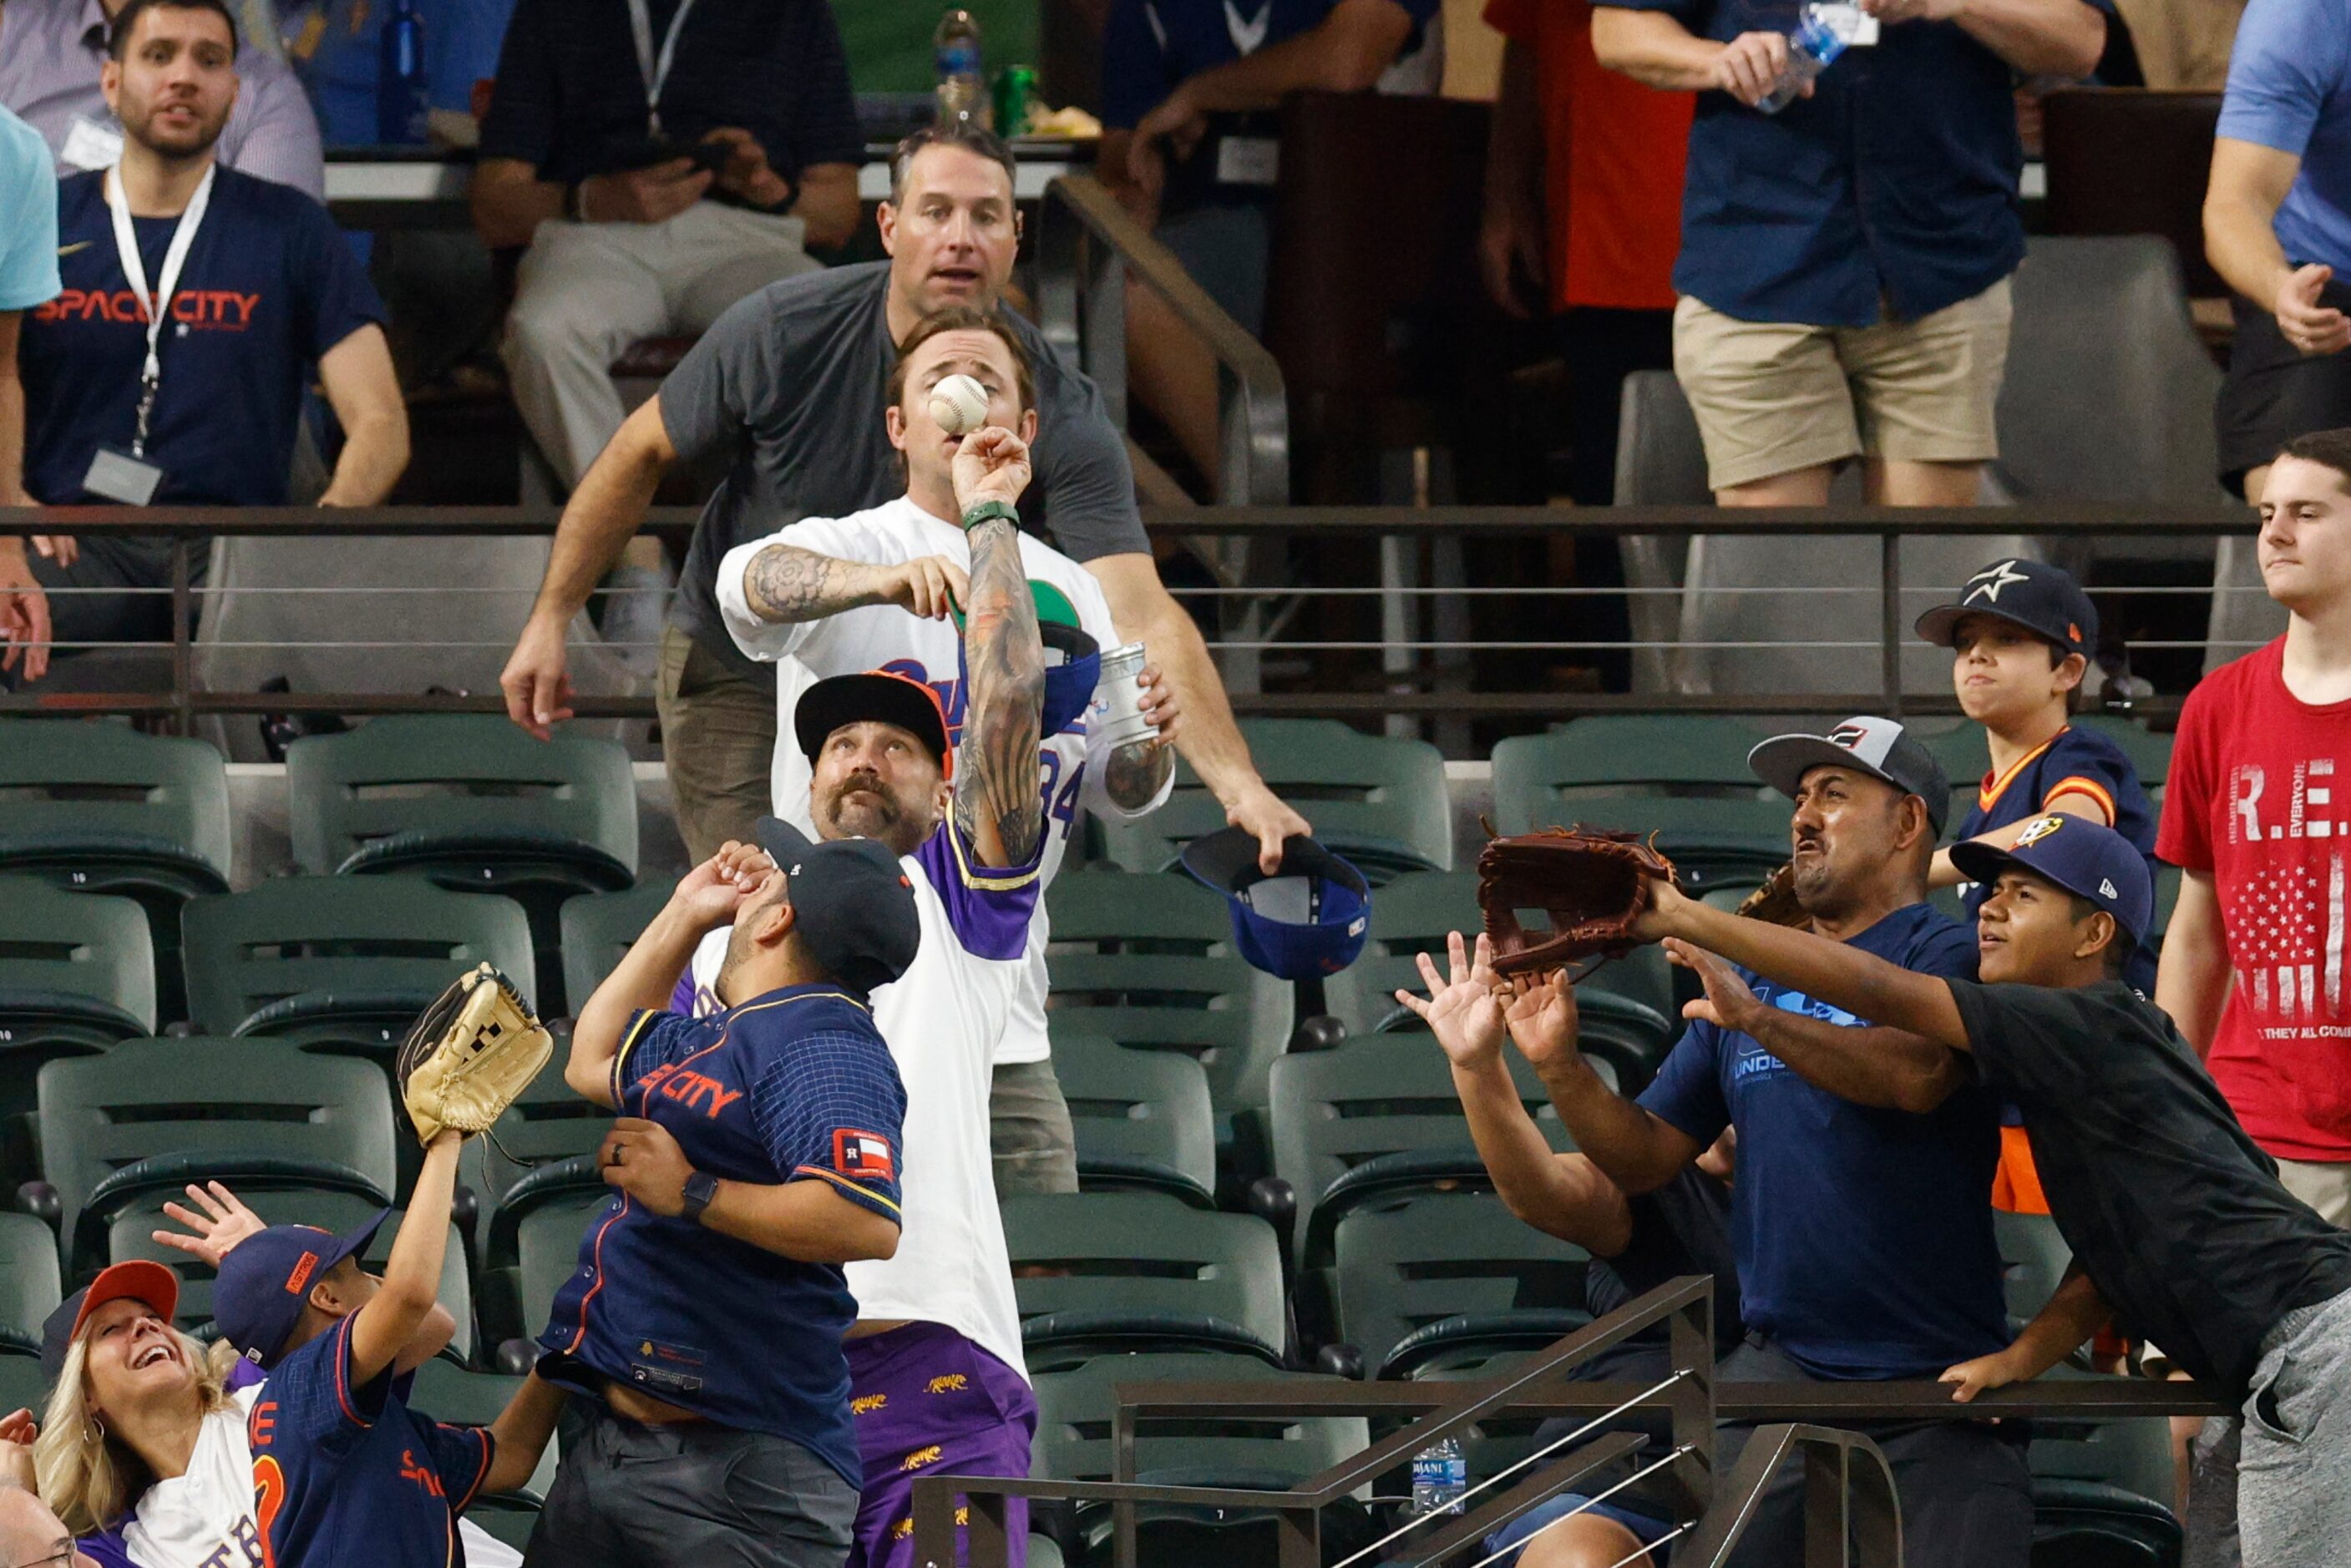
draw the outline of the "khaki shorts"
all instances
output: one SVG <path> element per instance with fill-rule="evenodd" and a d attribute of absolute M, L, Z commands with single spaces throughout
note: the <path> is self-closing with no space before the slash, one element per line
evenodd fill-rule
<path fill-rule="evenodd" d="M 2351 1228 L 2351 1163 L 2298 1161 L 2278 1158 L 2280 1180 L 2292 1195 L 2311 1207 L 2323 1220 L 2339 1228 Z"/>
<path fill-rule="evenodd" d="M 1979 295 L 1911 322 L 1889 318 L 1864 328 L 1750 322 L 1731 317 L 1690 296 L 1681 297 L 1675 315 L 1675 370 L 1702 432 L 1710 487 L 1718 491 L 1862 455 L 1904 462 L 1984 462 L 1997 455 L 1994 412 L 2005 366 L 2011 311 L 2010 282 L 2004 278 Z"/>

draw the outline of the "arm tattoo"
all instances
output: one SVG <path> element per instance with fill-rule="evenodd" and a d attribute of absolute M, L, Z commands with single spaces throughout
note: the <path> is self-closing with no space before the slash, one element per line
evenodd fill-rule
<path fill-rule="evenodd" d="M 958 745 L 955 809 L 957 826 L 977 847 L 983 825 L 994 827 L 1007 865 L 1019 865 L 1033 857 L 1045 827 L 1040 756 L 1045 659 L 1033 600 L 1023 572 L 1013 523 L 998 517 L 970 531 L 969 602 L 966 624 L 967 711 Z"/>
<path fill-rule="evenodd" d="M 812 620 L 875 601 L 871 595 L 860 591 L 865 587 L 852 564 L 788 545 L 776 544 L 757 552 L 744 571 L 744 595 L 753 613 L 768 622 L 784 624 Z"/>
<path fill-rule="evenodd" d="M 1113 749 L 1104 764 L 1103 789 L 1111 802 L 1124 811 L 1141 811 L 1155 797 L 1173 769 L 1175 757 L 1172 748 L 1146 740 L 1129 742 Z"/>

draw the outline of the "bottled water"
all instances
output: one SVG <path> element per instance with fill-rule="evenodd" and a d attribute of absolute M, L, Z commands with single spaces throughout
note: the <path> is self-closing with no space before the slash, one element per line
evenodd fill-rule
<path fill-rule="evenodd" d="M 969 11 L 956 7 L 945 13 L 934 37 L 936 73 L 935 116 L 938 124 L 975 123 L 984 128 L 989 124 L 990 109 L 983 76 L 980 26 Z"/>
<path fill-rule="evenodd" d="M 1412 1511 L 1416 1518 L 1437 1514 L 1459 1514 L 1464 1511 L 1463 1498 L 1467 1490 L 1466 1454 L 1458 1439 L 1448 1437 L 1417 1452 L 1412 1465 L 1413 1491 Z"/>
<path fill-rule="evenodd" d="M 1776 114 L 1796 99 L 1804 87 L 1813 81 L 1848 47 L 1845 36 L 1823 14 L 1820 5 L 1805 5 L 1799 26 L 1790 37 L 1788 67 L 1777 84 L 1756 106 L 1761 113 Z"/>
<path fill-rule="evenodd" d="M 422 25 L 412 0 L 396 0 L 379 35 L 378 141 L 386 145 L 414 145 L 425 142 L 428 99 Z"/>

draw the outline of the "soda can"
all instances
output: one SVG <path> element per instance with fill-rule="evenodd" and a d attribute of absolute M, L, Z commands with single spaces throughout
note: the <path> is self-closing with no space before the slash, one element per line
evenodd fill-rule
<path fill-rule="evenodd" d="M 994 111 L 995 130 L 998 135 L 1009 139 L 1027 134 L 1036 99 L 1038 74 L 1033 67 L 1010 65 L 998 74 L 994 88 Z"/>
<path fill-rule="evenodd" d="M 1158 731 L 1143 714 L 1137 680 L 1145 664 L 1145 646 L 1137 641 L 1102 653 L 1100 678 L 1091 712 L 1091 727 L 1113 748 L 1157 736 Z"/>

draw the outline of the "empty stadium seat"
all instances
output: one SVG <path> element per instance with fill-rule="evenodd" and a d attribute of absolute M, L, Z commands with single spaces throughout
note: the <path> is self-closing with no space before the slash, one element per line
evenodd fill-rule
<path fill-rule="evenodd" d="M 54 1236 L 39 1220 L 26 1213 L 0 1213 L 0 1356 L 21 1354 L 38 1354 L 43 1322 L 62 1298 L 58 1257 Z M 5 1406 L 13 1410 L 24 1402 Z"/>
<path fill-rule="evenodd" d="M 1052 932 L 1048 948 L 1049 1021 L 1054 1031 L 1097 1034 L 1131 1047 L 1178 1050 L 1196 1058 L 1207 1070 L 1213 1103 L 1225 1115 L 1264 1106 L 1266 1066 L 1285 1046 L 1293 1012 L 1290 985 L 1249 966 L 1233 949 L 1228 902 L 1186 876 L 1092 870 L 1058 877 L 1046 896 Z"/>
<path fill-rule="evenodd" d="M 414 1409 L 434 1419 L 452 1423 L 486 1426 L 493 1424 L 525 1382 L 524 1377 L 471 1369 L 437 1355 L 418 1367 L 409 1400 Z M 543 1500 L 553 1480 L 558 1460 L 558 1443 L 551 1439 L 522 1493 L 534 1500 Z M 491 1522 L 477 1517 L 478 1508 L 467 1510 L 466 1516 L 506 1539 Z M 527 1537 L 529 1513 L 526 1512 L 524 1533 Z"/>
<path fill-rule="evenodd" d="M 51 1386 L 37 1353 L 21 1347 L 0 1346 L 0 1410 L 30 1409 L 39 1418 Z"/>
<path fill-rule="evenodd" d="M 502 1204 L 507 1194 L 534 1170 L 558 1161 L 595 1153 L 615 1113 L 576 1094 L 563 1080 L 569 1052 L 569 1038 L 558 1037 L 554 1052 L 533 1082 L 517 1096 L 494 1127 L 495 1138 L 469 1139 L 462 1154 L 461 1177 L 479 1196 L 486 1213 Z"/>
<path fill-rule="evenodd" d="M 615 1206 L 614 1192 L 601 1181 L 592 1153 L 540 1167 L 507 1192 L 494 1218 L 485 1256 L 490 1269 L 504 1275 L 502 1285 L 516 1321 L 509 1324 L 527 1337 L 535 1337 L 545 1325 L 556 1293 L 578 1265 L 580 1241 L 590 1224 Z"/>
<path fill-rule="evenodd" d="M 389 1057 L 424 1007 L 465 971 L 488 961 L 527 991 L 532 985 L 533 949 L 526 916 L 518 904 L 504 897 L 455 894 L 413 878 L 304 877 L 265 881 L 248 891 L 192 899 L 183 913 L 183 940 L 190 961 L 192 1013 L 200 1029 L 218 1035 L 266 1035 Z"/>
<path fill-rule="evenodd" d="M 648 883 L 622 892 L 582 894 L 565 900 L 560 908 L 559 925 L 567 1010 L 576 1014 L 672 896 L 673 885 Z"/>
<path fill-rule="evenodd" d="M 1205 1070 L 1179 1053 L 1127 1049 L 1103 1038 L 1059 1033 L 1055 1036 L 1053 1066 L 1072 1118 L 1080 1186 L 1086 1192 L 1136 1189 L 1166 1191 L 1201 1208 L 1212 1207 L 1216 1183 L 1215 1127 Z"/>
<path fill-rule="evenodd" d="M 1413 1194 L 1355 1208 L 1332 1229 L 1332 1282 L 1337 1335 L 1361 1352 L 1365 1367 L 1394 1376 L 1407 1368 L 1389 1364 L 1400 1346 L 1415 1332 L 1450 1319 L 1463 1319 L 1446 1338 L 1448 1347 L 1471 1354 L 1487 1335 L 1519 1342 L 1527 1313 L 1539 1314 L 1537 1332 L 1557 1336 L 1584 1318 L 1583 1274 L 1589 1255 L 1517 1220 L 1491 1192 L 1457 1191 Z M 1416 1359 L 1442 1349 L 1425 1339 L 1411 1349 Z"/>
<path fill-rule="evenodd" d="M 2047 193 L 2045 213 L 2049 234 L 2059 235 L 2152 234 L 2167 240 L 2182 269 L 2188 294 L 2212 298 L 2231 292 L 2205 254 L 2201 215 L 2221 99 L 2220 93 L 2102 87 L 2064 87 L 2049 92 L 2042 100 Z"/>
<path fill-rule="evenodd" d="M 1251 1216 L 1203 1212 L 1169 1195 L 1150 1191 L 1015 1197 L 1001 1207 L 1030 1370 L 1071 1365 L 1094 1355 L 1137 1348 L 1198 1349 L 1253 1355 L 1278 1366 L 1289 1337 L 1279 1245 L 1271 1226 Z"/>
<path fill-rule="evenodd" d="M 230 857 L 230 823 L 225 769 L 218 753 L 200 742 L 145 736 L 115 723 L 0 719 L 0 865 L 73 891 L 122 894 L 137 901 L 147 913 L 154 953 L 159 1018 L 176 1023 L 185 1009 L 179 947 L 178 905 L 192 896 L 226 890 Z"/>
<path fill-rule="evenodd" d="M 157 1023 L 153 954 L 145 915 L 135 901 L 124 898 L 64 891 L 33 877 L 0 876 L 0 1049 L 14 1050 L 47 1044 L 93 1046 L 154 1033 Z"/>
<path fill-rule="evenodd" d="M 176 1193 L 186 1182 L 214 1175 L 240 1189 L 273 1180 L 362 1194 L 385 1204 L 395 1181 L 391 1097 L 383 1073 L 366 1062 L 306 1054 L 281 1042 L 197 1038 L 126 1042 L 99 1055 L 52 1061 L 38 1077 L 38 1124 L 43 1164 L 68 1264 L 102 1264 L 109 1251 L 106 1231 L 115 1212 Z"/>
<path fill-rule="evenodd" d="M 2035 1419 L 2028 1457 L 2035 1509 L 2033 1562 L 2037 1568 L 2171 1568 L 2179 1562 L 2183 1544 L 2182 1526 L 2165 1501 L 2174 1497 L 2177 1484 L 2168 1424 L 2162 1417 L 2094 1422 Z M 2095 1376 L 2062 1366 L 2043 1376 L 2052 1380 L 2069 1380 Z"/>
<path fill-rule="evenodd" d="M 1255 718 L 1240 723 L 1254 763 L 1268 786 L 1313 821 L 1316 840 L 1357 866 L 1374 888 L 1407 871 L 1449 869 L 1453 863 L 1450 815 L 1441 753 L 1424 742 L 1367 735 L 1336 720 Z M 1190 840 L 1228 826 L 1224 808 L 1186 763 L 1179 761 L 1175 792 L 1165 806 L 1137 822 L 1101 824 L 1111 857 L 1134 871 L 1165 870 Z"/>
<path fill-rule="evenodd" d="M 423 876 L 455 892 L 508 894 L 525 905 L 539 963 L 536 996 L 548 1013 L 563 1011 L 559 906 L 574 894 L 622 890 L 633 885 L 638 854 L 637 806 L 631 763 L 619 743 L 566 732 L 542 743 L 499 718 L 484 715 L 419 715 L 378 720 L 348 733 L 301 740 L 287 749 L 287 771 L 291 836 L 296 865 L 313 874 L 402 873 Z"/>

